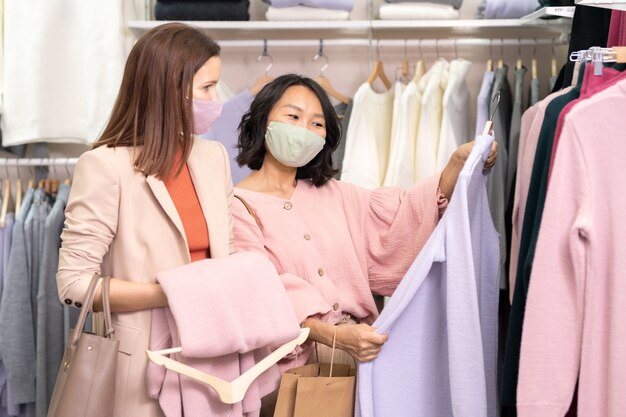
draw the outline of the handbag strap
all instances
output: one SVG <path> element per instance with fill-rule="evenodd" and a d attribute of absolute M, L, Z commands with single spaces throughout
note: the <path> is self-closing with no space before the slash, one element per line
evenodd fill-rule
<path fill-rule="evenodd" d="M 333 372 L 334 359 L 336 347 L 336 340 L 337 326 L 333 326 L 333 337 L 332 346 L 331 359 L 329 375 L 329 383 L 332 378 Z"/>
<path fill-rule="evenodd" d="M 111 338 L 115 330 L 112 325 L 112 321 L 111 314 L 109 294 L 110 284 L 110 277 L 102 277 L 102 300 L 104 317 L 105 327 L 105 337 Z"/>
<path fill-rule="evenodd" d="M 253 217 L 259 228 L 262 228 L 260 223 L 254 211 L 248 203 L 244 198 L 240 196 L 235 194 L 234 197 L 241 201 L 244 206 L 251 216 Z"/>
<path fill-rule="evenodd" d="M 100 275 L 95 273 L 88 287 L 86 295 L 75 327 L 72 332 L 68 343 L 72 345 L 76 345 L 83 330 L 88 313 L 92 310 L 93 302 L 98 283 L 100 280 Z M 110 338 L 113 332 L 111 322 L 110 304 L 109 303 L 108 277 L 103 279 L 103 289 L 102 293 L 103 301 L 103 308 L 105 316 L 105 325 L 106 329 L 105 333 L 106 337 Z"/>

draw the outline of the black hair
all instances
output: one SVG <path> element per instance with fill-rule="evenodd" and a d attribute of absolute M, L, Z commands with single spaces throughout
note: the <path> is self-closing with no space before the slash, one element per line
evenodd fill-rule
<path fill-rule="evenodd" d="M 308 88 L 317 96 L 322 108 L 325 121 L 326 135 L 324 147 L 313 160 L 306 165 L 297 169 L 296 179 L 310 179 L 313 184 L 318 187 L 325 184 L 338 172 L 333 165 L 332 154 L 337 147 L 341 138 L 341 126 L 335 111 L 324 89 L 312 79 L 295 74 L 287 74 L 276 78 L 265 86 L 256 96 L 251 105 L 249 110 L 243 117 L 239 126 L 238 146 L 239 152 L 236 160 L 240 167 L 245 165 L 254 170 L 259 170 L 262 165 L 266 151 L 265 144 L 265 135 L 268 123 L 269 114 L 288 88 L 294 86 L 303 86 Z"/>

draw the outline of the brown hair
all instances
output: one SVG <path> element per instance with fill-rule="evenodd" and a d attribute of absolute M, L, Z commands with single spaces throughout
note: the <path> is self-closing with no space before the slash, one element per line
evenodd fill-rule
<path fill-rule="evenodd" d="M 95 143 L 94 148 L 101 146 L 116 147 L 121 146 L 136 147 L 134 166 L 138 171 L 164 179 L 174 170 L 178 173 L 183 167 L 191 151 L 193 140 L 193 119 L 191 102 L 192 92 L 192 83 L 194 75 L 210 57 L 219 55 L 220 48 L 212 39 L 196 29 L 182 23 L 167 23 L 154 28 L 142 35 L 132 49 L 127 60 L 120 89 L 109 119 L 103 132 Z"/>

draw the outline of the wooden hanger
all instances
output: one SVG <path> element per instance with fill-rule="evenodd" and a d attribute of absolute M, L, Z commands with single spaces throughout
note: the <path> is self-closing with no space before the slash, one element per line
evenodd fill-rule
<path fill-rule="evenodd" d="M 374 83 L 377 78 L 379 78 L 387 90 L 391 88 L 392 84 L 387 77 L 384 71 L 384 66 L 382 61 L 378 60 L 374 64 L 373 70 L 368 79 L 367 78 L 367 83 L 371 85 Z"/>
<path fill-rule="evenodd" d="M 626 46 L 622 46 L 618 47 L 613 47 L 611 48 L 616 57 L 616 62 L 619 63 L 626 63 Z"/>
<path fill-rule="evenodd" d="M 163 355 L 183 352 L 180 347 L 158 351 L 146 351 L 149 359 L 155 363 L 173 371 L 197 380 L 206 384 L 215 390 L 222 402 L 228 404 L 232 404 L 242 401 L 248 388 L 256 378 L 289 353 L 297 346 L 305 342 L 308 337 L 310 330 L 309 328 L 301 328 L 299 336 L 295 339 L 282 345 L 254 366 L 246 371 L 232 382 L 228 382 L 177 361 Z"/>
<path fill-rule="evenodd" d="M 519 70 L 523 68 L 522 54 L 521 49 L 521 39 L 518 39 L 518 56 L 516 62 L 516 69 Z"/>
<path fill-rule="evenodd" d="M 324 77 L 324 72 L 329 65 L 329 61 L 328 57 L 324 54 L 323 47 L 323 39 L 320 39 L 319 44 L 319 49 L 317 53 L 313 58 L 313 62 L 316 62 L 322 58 L 325 62 L 320 70 L 320 74 L 315 80 L 326 92 L 330 96 L 345 104 L 349 104 L 350 98 L 338 92 L 331 84 L 328 78 Z"/>
<path fill-rule="evenodd" d="M 367 83 L 371 85 L 375 82 L 376 79 L 380 79 L 383 84 L 388 91 L 391 88 L 392 84 L 385 74 L 383 61 L 380 59 L 380 55 L 379 44 L 380 40 L 378 40 L 376 47 L 376 54 L 377 58 L 374 63 L 372 71 L 370 75 L 367 80 Z"/>
<path fill-rule="evenodd" d="M 255 95 L 266 85 L 274 79 L 272 76 L 267 75 L 263 75 L 256 80 L 254 85 L 248 89 L 253 96 Z"/>
<path fill-rule="evenodd" d="M 345 104 L 348 104 L 350 100 L 349 97 L 345 96 L 334 89 L 329 80 L 325 76 L 321 75 L 314 80 L 326 91 L 326 93 L 330 96 Z"/>
<path fill-rule="evenodd" d="M 497 68 L 503 68 L 504 66 L 504 41 L 505 40 L 501 39 L 501 44 L 500 57 L 498 60 L 497 64 Z"/>
<path fill-rule="evenodd" d="M 492 100 L 492 107 L 490 117 L 486 123 L 483 131 L 483 135 L 489 135 L 493 128 L 493 119 L 498 106 L 499 105 L 501 96 L 499 91 L 498 91 Z"/>
<path fill-rule="evenodd" d="M 6 178 L 4 182 L 4 186 L 2 194 L 2 205 L 0 215 L 0 227 L 5 227 L 6 223 L 6 219 L 8 212 L 9 204 L 11 197 L 11 182 L 9 178 Z"/>
<path fill-rule="evenodd" d="M 16 215 L 18 214 L 21 208 L 22 196 L 22 182 L 20 178 L 19 177 L 16 181 L 16 185 L 15 204 L 15 211 Z"/>
<path fill-rule="evenodd" d="M 420 78 L 424 75 L 425 71 L 425 66 L 423 60 L 422 61 L 421 59 L 417 61 L 416 66 L 414 77 L 413 76 L 412 82 L 415 83 L 419 82 Z"/>

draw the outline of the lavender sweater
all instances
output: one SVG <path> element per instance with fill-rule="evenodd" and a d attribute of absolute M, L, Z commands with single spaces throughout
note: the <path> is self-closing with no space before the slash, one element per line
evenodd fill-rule
<path fill-rule="evenodd" d="M 499 246 L 497 233 L 490 216 L 486 190 L 487 176 L 483 174 L 482 168 L 494 137 L 482 136 L 477 138 L 476 144 L 461 173 L 452 199 L 443 217 L 374 325 L 380 333 L 389 334 L 389 338 L 376 361 L 359 364 L 358 370 L 356 416 L 363 417 L 412 416 L 463 417 L 496 417 L 496 368 Z"/>

